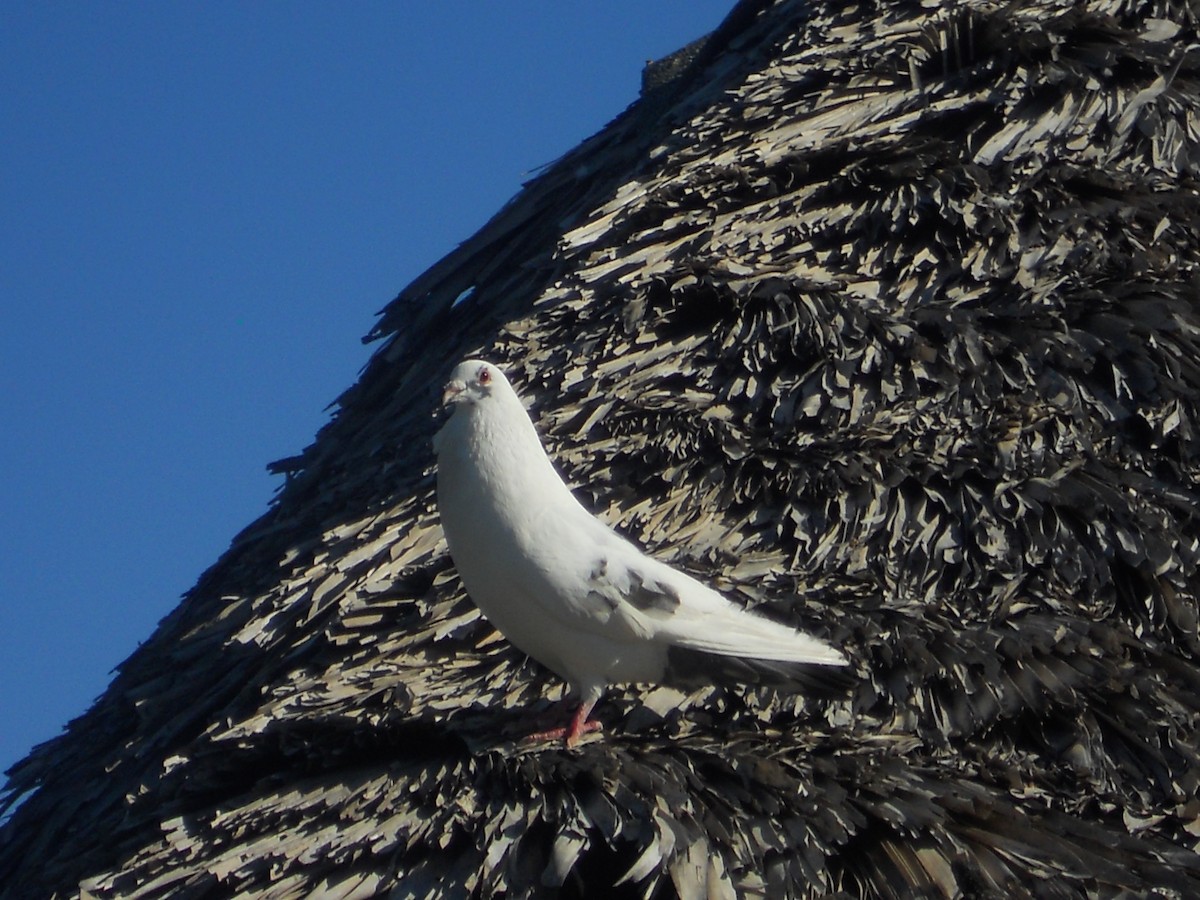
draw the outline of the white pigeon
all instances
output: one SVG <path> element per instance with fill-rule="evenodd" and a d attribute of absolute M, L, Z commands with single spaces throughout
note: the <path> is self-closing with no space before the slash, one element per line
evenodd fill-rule
<path fill-rule="evenodd" d="M 601 727 L 588 717 L 609 683 L 645 682 L 687 685 L 734 680 L 828 695 L 847 686 L 846 659 L 837 649 L 816 638 L 747 611 L 695 579 L 647 555 L 590 514 L 569 491 L 546 454 L 531 419 L 505 375 L 493 364 L 473 359 L 460 363 L 445 386 L 443 402 L 454 405 L 454 412 L 436 437 L 438 506 L 450 553 L 467 591 L 484 615 L 512 644 L 565 679 L 579 695 L 579 706 L 568 727 L 536 734 L 540 738 L 563 738 L 572 747 L 582 735 Z"/>

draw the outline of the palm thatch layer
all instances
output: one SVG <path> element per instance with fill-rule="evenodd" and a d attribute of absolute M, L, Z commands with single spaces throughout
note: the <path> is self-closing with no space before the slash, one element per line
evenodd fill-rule
<path fill-rule="evenodd" d="M 747 1 L 622 116 L 544 173 L 485 227 L 396 298 L 372 335 L 385 343 L 316 442 L 294 461 L 274 509 L 245 532 L 131 660 L 96 707 L 10 772 L 9 801 L 24 800 L 0 834 L 0 897 L 435 896 L 953 896 L 1200 895 L 1200 635 L 1197 612 L 1200 552 L 1200 51 L 1195 12 L 1182 0 L 819 3 Z M 594 509 L 664 559 L 845 648 L 862 680 L 847 700 L 822 704 L 760 690 L 617 690 L 601 709 L 607 732 L 574 750 L 516 740 L 559 688 L 496 635 L 464 596 L 445 550 L 433 502 L 432 415 L 444 374 L 468 352 L 501 361 L 525 395 L 560 467 Z"/>

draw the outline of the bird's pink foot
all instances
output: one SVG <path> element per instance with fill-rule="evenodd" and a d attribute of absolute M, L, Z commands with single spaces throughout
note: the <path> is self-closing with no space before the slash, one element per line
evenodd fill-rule
<path fill-rule="evenodd" d="M 541 741 L 549 741 L 565 739 L 565 745 L 570 748 L 576 745 L 583 735 L 603 730 L 600 722 L 588 718 L 594 703 L 581 703 L 568 726 L 555 728 L 537 732 L 528 736 L 528 740 Z"/>

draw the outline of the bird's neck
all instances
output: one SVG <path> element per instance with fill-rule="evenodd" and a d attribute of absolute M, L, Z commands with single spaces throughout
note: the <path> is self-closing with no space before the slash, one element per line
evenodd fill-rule
<path fill-rule="evenodd" d="M 517 409 L 485 408 L 473 410 L 468 422 L 467 450 L 483 477 L 497 490 L 524 493 L 527 502 L 531 493 L 535 496 L 562 487 L 532 422 L 523 407 Z"/>

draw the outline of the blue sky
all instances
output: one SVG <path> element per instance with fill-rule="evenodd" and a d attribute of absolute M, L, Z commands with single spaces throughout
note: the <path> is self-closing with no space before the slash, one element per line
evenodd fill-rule
<path fill-rule="evenodd" d="M 643 61 L 665 55 L 717 26 L 734 0 L 611 0 L 593 4 L 512 2 L 141 2 L 0 5 L 0 737 L 1 770 L 88 708 L 107 686 L 112 668 L 131 653 L 241 529 L 264 511 L 278 483 L 264 465 L 303 449 L 327 418 L 326 406 L 354 381 L 371 350 L 360 343 L 379 309 L 409 281 L 481 226 L 538 169 L 589 136 L 636 99 Z"/>

